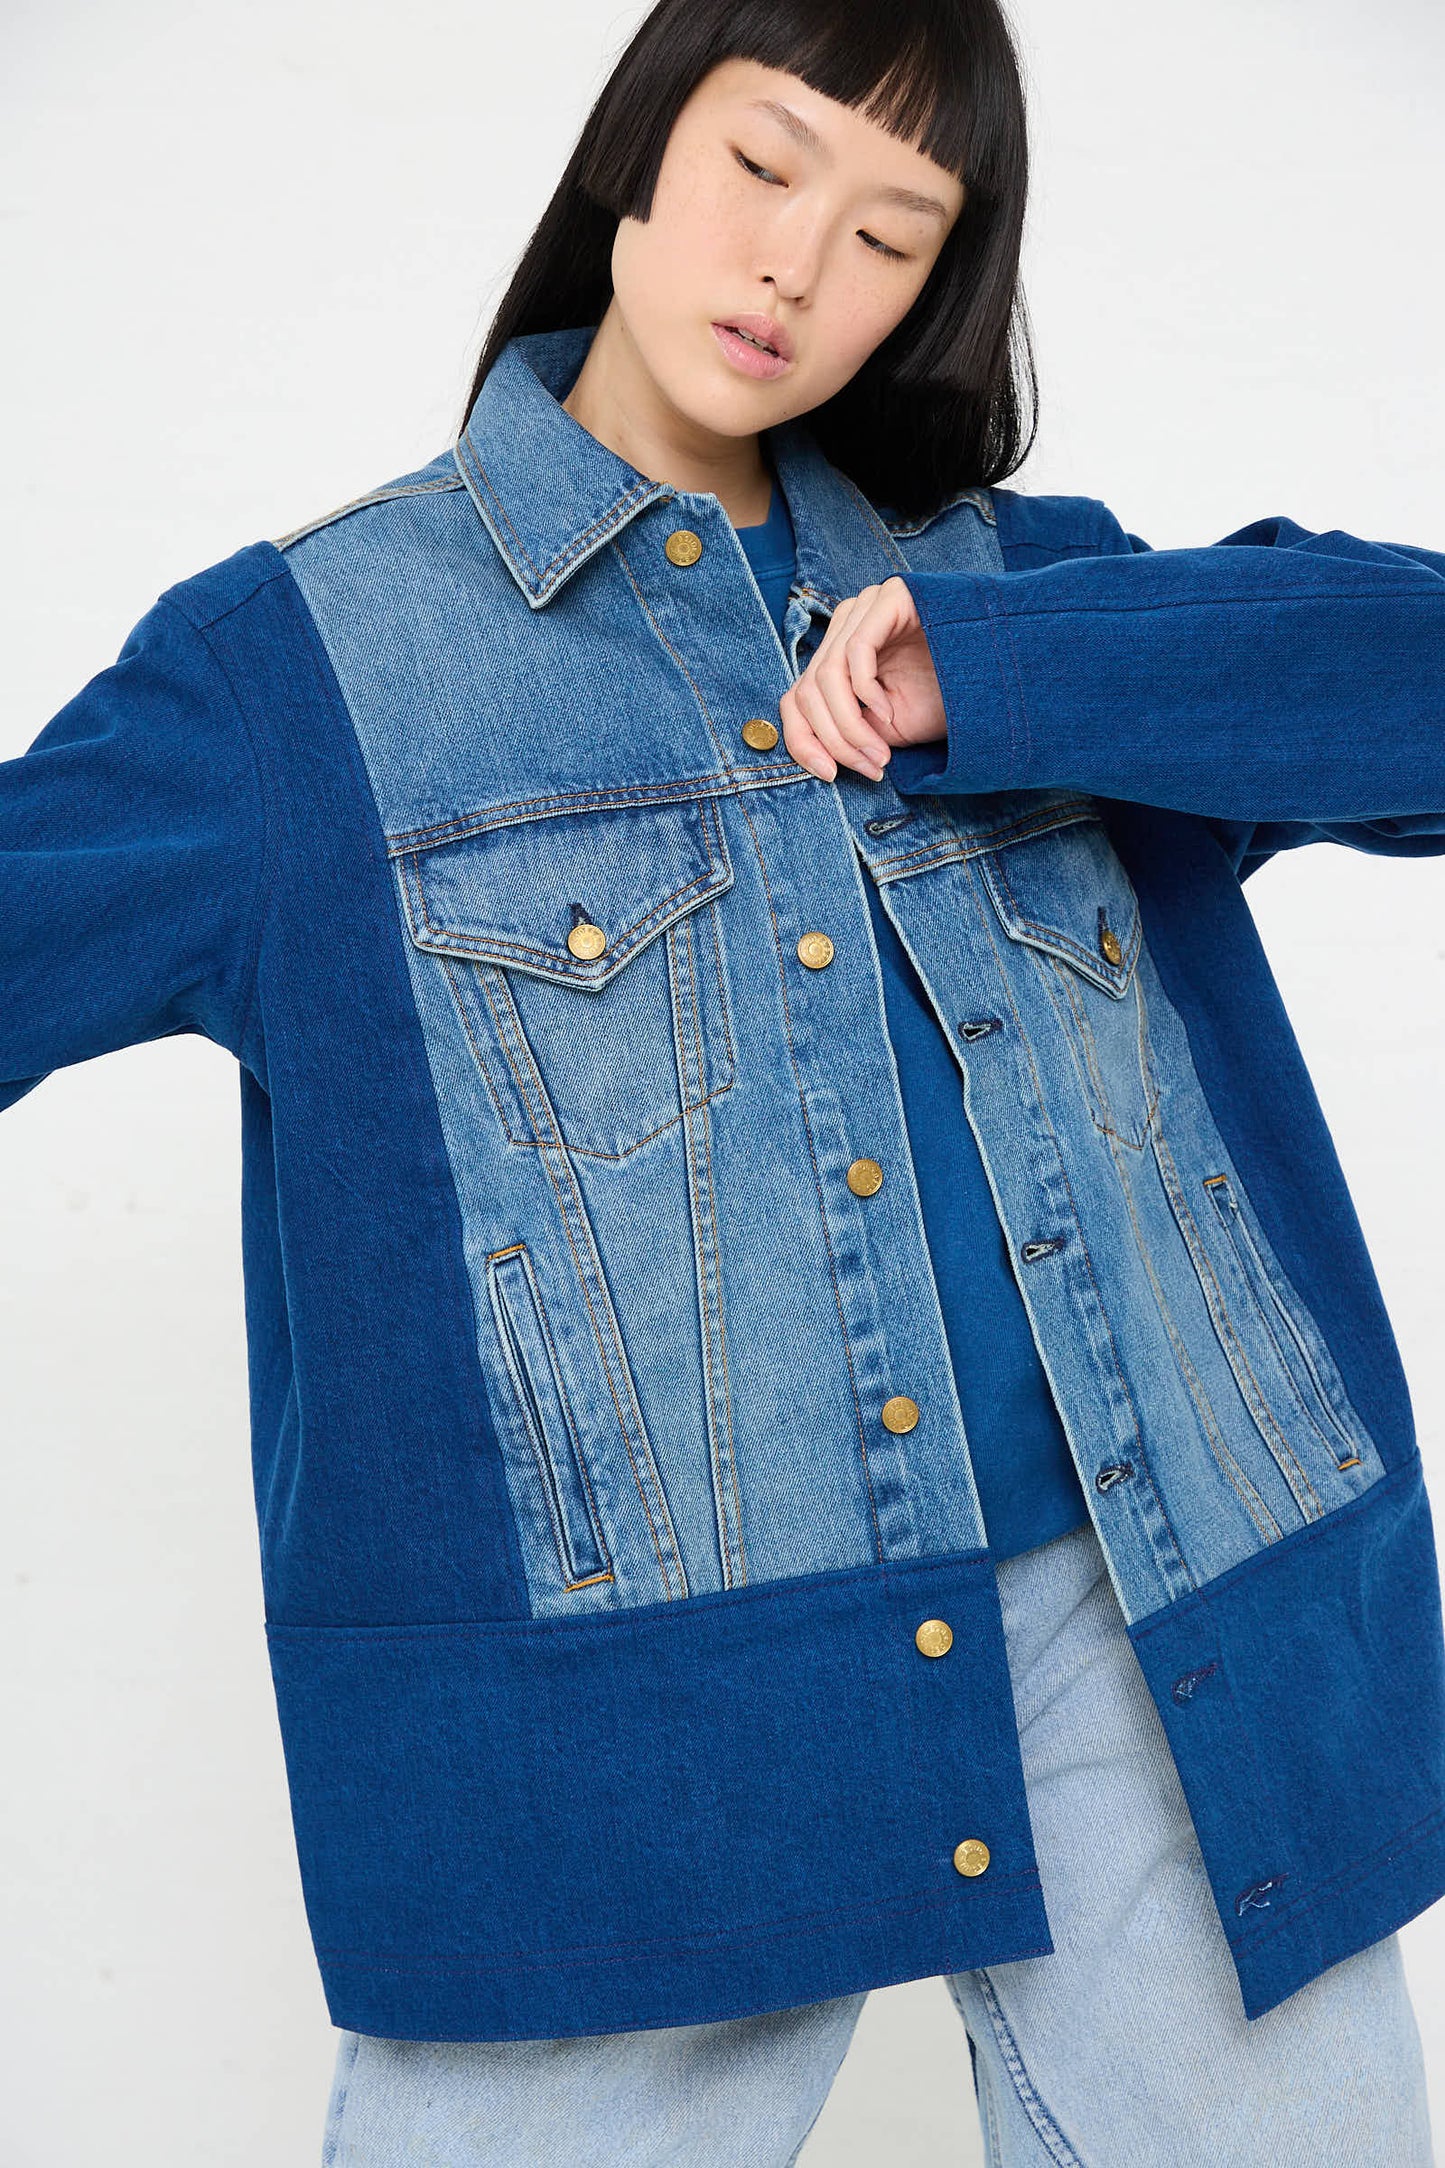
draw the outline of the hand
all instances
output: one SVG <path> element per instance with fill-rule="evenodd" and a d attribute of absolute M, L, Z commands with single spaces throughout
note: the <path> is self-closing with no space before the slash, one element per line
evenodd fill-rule
<path fill-rule="evenodd" d="M 945 709 L 930 651 L 911 595 L 903 579 L 895 576 L 840 603 L 809 665 L 779 703 L 784 736 L 791 757 L 825 781 L 832 781 L 840 764 L 879 780 L 893 746 L 920 743 L 946 735 Z"/>

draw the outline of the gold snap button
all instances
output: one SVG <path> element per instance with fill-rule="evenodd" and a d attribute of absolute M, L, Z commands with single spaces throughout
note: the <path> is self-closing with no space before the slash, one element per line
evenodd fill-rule
<path fill-rule="evenodd" d="M 855 1160 L 848 1167 L 846 1177 L 847 1185 L 852 1193 L 860 1197 L 872 1196 L 880 1189 L 883 1179 L 883 1171 L 879 1163 L 870 1158 L 863 1157 Z"/>
<path fill-rule="evenodd" d="M 742 739 L 751 748 L 761 750 L 771 749 L 778 743 L 779 731 L 770 721 L 762 718 L 753 718 L 744 723 L 741 730 Z"/>
<path fill-rule="evenodd" d="M 675 566 L 685 568 L 697 563 L 703 553 L 703 544 L 697 533 L 691 530 L 678 529 L 667 537 L 664 547 L 667 558 Z"/>
<path fill-rule="evenodd" d="M 1110 965 L 1116 966 L 1121 963 L 1123 955 L 1122 946 L 1115 932 L 1106 925 L 1100 931 L 1100 948 L 1103 955 Z"/>
<path fill-rule="evenodd" d="M 567 946 L 574 956 L 586 960 L 595 958 L 603 953 L 607 945 L 607 937 L 602 929 L 590 923 L 582 922 L 572 928 L 567 937 Z"/>
<path fill-rule="evenodd" d="M 969 1838 L 960 1842 L 953 1853 L 953 1863 L 959 1873 L 969 1877 L 981 1875 L 988 1867 L 991 1855 L 987 1844 L 976 1838 Z"/>
<path fill-rule="evenodd" d="M 915 1643 L 920 1652 L 926 1657 L 937 1658 L 947 1653 L 953 1642 L 953 1632 L 947 1622 L 941 1619 L 931 1618 L 921 1623 L 915 1633 Z"/>
<path fill-rule="evenodd" d="M 796 945 L 796 953 L 803 964 L 812 969 L 821 969 L 830 963 L 834 955 L 834 945 L 830 937 L 819 931 L 809 931 L 801 936 Z"/>
<path fill-rule="evenodd" d="M 904 1433 L 910 1431 L 919 1422 L 920 1412 L 918 1404 L 906 1395 L 895 1395 L 884 1403 L 881 1413 L 884 1426 L 892 1433 Z"/>

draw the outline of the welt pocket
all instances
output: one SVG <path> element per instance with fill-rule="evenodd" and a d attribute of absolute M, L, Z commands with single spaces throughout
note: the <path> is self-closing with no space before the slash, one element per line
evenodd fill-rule
<path fill-rule="evenodd" d="M 536 1554 L 546 1526 L 566 1588 L 611 1576 L 611 1565 L 580 1440 L 557 1363 L 552 1337 L 532 1263 L 524 1244 L 519 1243 L 488 1258 L 488 1285 L 494 1319 L 514 1397 L 514 1413 L 526 1451 L 511 1457 L 523 1490 L 517 1518 L 529 1551 L 529 1571 L 544 1563 Z"/>
<path fill-rule="evenodd" d="M 1246 1296 L 1278 1387 L 1282 1386 L 1313 1433 L 1342 1470 L 1361 1466 L 1368 1445 L 1330 1354 L 1295 1292 L 1272 1257 L 1266 1257 L 1263 1236 L 1252 1228 L 1237 1188 L 1226 1173 L 1206 1176 L 1204 1187 Z"/>

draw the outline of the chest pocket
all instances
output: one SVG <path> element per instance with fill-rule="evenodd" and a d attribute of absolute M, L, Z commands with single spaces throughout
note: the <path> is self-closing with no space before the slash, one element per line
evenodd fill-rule
<path fill-rule="evenodd" d="M 1143 939 L 1137 895 L 1101 821 L 1091 816 L 984 851 L 978 864 L 1004 932 L 1027 956 L 1052 1005 L 1094 1124 L 1107 1136 L 1136 1150 L 1146 1145 L 1157 1104 L 1142 991 L 1136 967 Z"/>
<path fill-rule="evenodd" d="M 509 1140 L 519 1145 L 562 1144 L 575 1152 L 616 1160 L 645 1146 L 694 1107 L 732 1086 L 734 1061 L 718 899 L 734 881 L 721 814 L 713 799 L 567 812 L 494 826 L 402 854 L 397 863 L 412 942 L 437 959 L 451 986 L 463 1029 Z"/>

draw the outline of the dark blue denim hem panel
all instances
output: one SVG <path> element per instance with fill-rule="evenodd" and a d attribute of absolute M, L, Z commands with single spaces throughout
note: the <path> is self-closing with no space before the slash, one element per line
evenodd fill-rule
<path fill-rule="evenodd" d="M 985 1553 L 799 1577 L 583 1620 L 267 1631 L 298 1826 L 303 1887 L 333 2023 L 359 2031 L 404 2038 L 510 2039 L 712 2021 L 1041 1952 L 1051 1947 L 1032 1845 L 993 1566 Z M 953 1624 L 954 1646 L 942 1659 L 920 1655 L 913 1633 L 934 1615 Z M 983 1837 L 993 1856 L 982 1876 L 960 1875 L 952 1851 L 964 1837 Z"/>
<path fill-rule="evenodd" d="M 1418 1457 L 1376 1483 L 1362 1498 L 1277 1543 L 1173 1607 L 1134 1623 L 1130 1635 L 1164 1724 L 1238 1971 L 1248 2017 L 1258 2016 L 1335 1962 L 1389 1933 L 1445 1893 L 1445 1671 L 1430 1507 Z M 1419 1743 L 1414 1755 L 1399 1751 L 1406 1737 Z"/>

